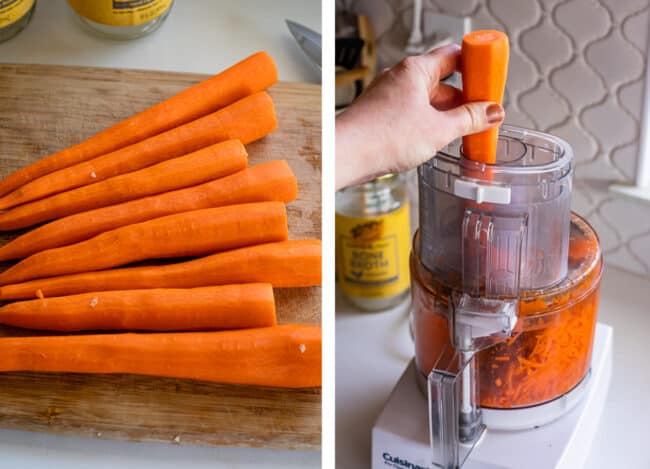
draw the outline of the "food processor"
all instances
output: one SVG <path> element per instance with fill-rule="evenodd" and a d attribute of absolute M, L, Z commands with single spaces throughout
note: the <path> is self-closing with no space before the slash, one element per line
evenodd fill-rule
<path fill-rule="evenodd" d="M 426 468 L 532 468 L 581 467 L 602 410 L 611 373 L 611 328 L 597 323 L 598 299 L 603 260 L 597 235 L 584 219 L 570 211 L 573 149 L 563 140 L 540 132 L 503 125 L 492 141 L 483 137 L 483 142 L 455 141 L 418 168 L 419 200 L 419 228 L 414 238 L 410 262 L 412 301 L 411 328 L 415 346 L 415 358 L 396 387 L 373 428 L 373 467 Z M 471 158 L 465 151 L 483 146 L 488 158 Z"/>

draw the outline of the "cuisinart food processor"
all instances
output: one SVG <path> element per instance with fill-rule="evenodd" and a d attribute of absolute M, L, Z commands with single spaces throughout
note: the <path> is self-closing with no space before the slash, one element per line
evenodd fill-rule
<path fill-rule="evenodd" d="M 596 323 L 602 259 L 598 238 L 586 221 L 570 211 L 573 150 L 565 141 L 544 133 L 503 125 L 495 141 L 493 161 L 488 163 L 467 158 L 460 142 L 454 142 L 418 169 L 419 195 L 419 228 L 414 238 L 410 263 L 413 306 L 411 323 L 416 355 L 397 385 L 373 428 L 373 468 L 571 468 L 583 464 L 603 407 L 611 372 L 611 328 Z"/>

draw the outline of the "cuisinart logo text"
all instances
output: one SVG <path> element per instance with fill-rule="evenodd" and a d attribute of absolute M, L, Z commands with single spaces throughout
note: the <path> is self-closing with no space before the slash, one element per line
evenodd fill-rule
<path fill-rule="evenodd" d="M 413 469 L 428 469 L 427 467 L 416 464 L 409 461 L 403 458 L 392 456 L 389 452 L 384 452 L 382 455 L 385 465 L 396 468 Z"/>

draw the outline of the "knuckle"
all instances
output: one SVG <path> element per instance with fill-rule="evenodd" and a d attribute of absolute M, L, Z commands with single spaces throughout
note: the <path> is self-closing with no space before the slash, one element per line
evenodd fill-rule
<path fill-rule="evenodd" d="M 480 127 L 481 123 L 481 118 L 475 106 L 465 105 L 463 108 L 465 112 L 465 119 L 463 119 L 463 132 L 469 132 Z"/>
<path fill-rule="evenodd" d="M 424 59 L 420 56 L 408 56 L 401 61 L 395 68 L 397 73 L 403 74 L 412 78 L 420 77 L 425 79 L 429 83 L 438 83 L 437 70 L 429 70 Z"/>
<path fill-rule="evenodd" d="M 402 60 L 402 64 L 407 68 L 412 68 L 417 65 L 418 61 L 418 60 L 417 56 L 408 56 Z"/>
<path fill-rule="evenodd" d="M 407 72 L 418 71 L 421 67 L 417 56 L 409 56 L 402 60 L 398 65 L 398 69 Z"/>

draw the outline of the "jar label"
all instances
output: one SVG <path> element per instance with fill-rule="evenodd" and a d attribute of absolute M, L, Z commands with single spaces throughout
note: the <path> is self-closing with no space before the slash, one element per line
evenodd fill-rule
<path fill-rule="evenodd" d="M 164 14 L 170 7 L 174 0 L 95 0 L 91 1 L 85 0 L 68 0 L 69 5 L 81 16 L 97 23 L 112 26 L 136 26 L 152 20 Z"/>
<path fill-rule="evenodd" d="M 0 0 L 0 28 L 10 25 L 21 19 L 32 7 L 35 0 Z"/>
<path fill-rule="evenodd" d="M 351 296 L 363 298 L 381 298 L 390 297 L 404 292 L 409 287 L 409 265 L 410 239 L 409 206 L 406 202 L 396 211 L 376 217 L 357 218 L 336 214 L 336 233 L 337 269 L 339 285 L 345 293 Z"/>

